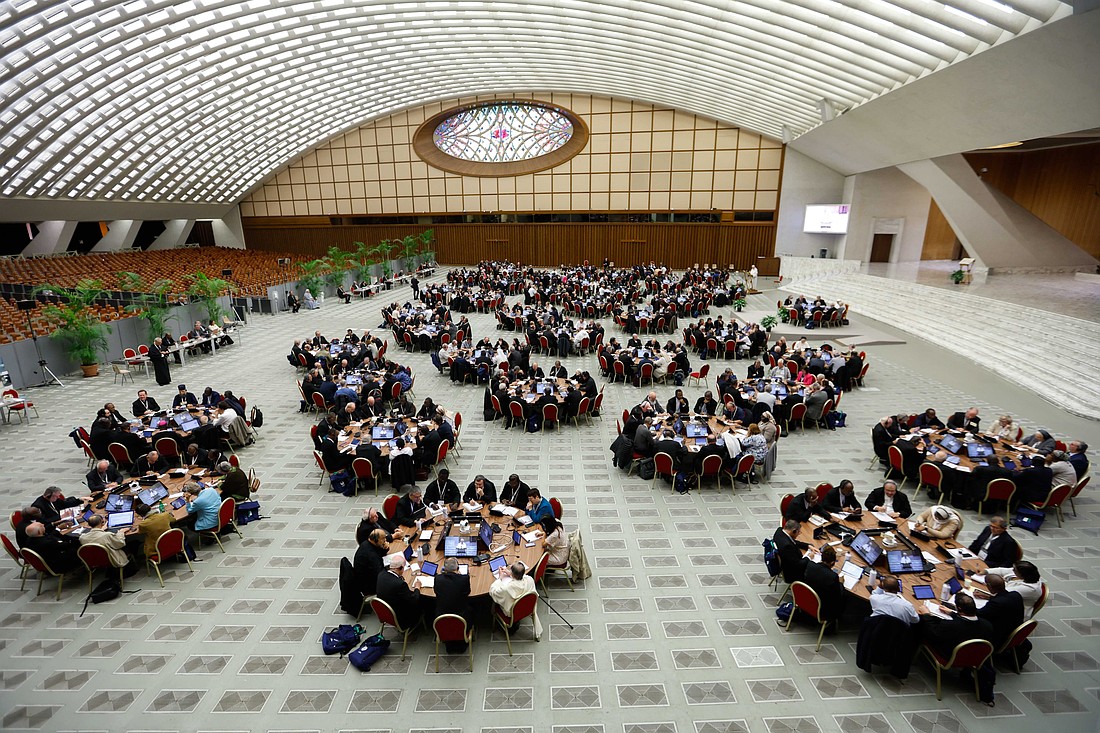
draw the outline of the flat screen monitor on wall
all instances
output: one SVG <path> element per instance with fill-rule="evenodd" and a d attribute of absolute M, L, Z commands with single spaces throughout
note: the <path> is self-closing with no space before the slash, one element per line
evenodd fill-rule
<path fill-rule="evenodd" d="M 843 234 L 847 232 L 850 204 L 837 204 L 833 205 L 806 205 L 803 231 L 807 233 L 820 233 Z"/>

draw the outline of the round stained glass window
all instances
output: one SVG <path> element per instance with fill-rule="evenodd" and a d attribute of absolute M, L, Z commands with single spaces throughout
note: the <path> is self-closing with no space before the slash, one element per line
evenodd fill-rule
<path fill-rule="evenodd" d="M 519 175 L 545 169 L 560 164 L 580 151 L 588 141 L 587 127 L 574 114 L 562 108 L 539 102 L 510 100 L 479 104 L 445 111 L 432 117 L 421 126 L 414 137 L 413 145 L 419 156 L 433 166 L 464 175 L 485 176 Z"/>

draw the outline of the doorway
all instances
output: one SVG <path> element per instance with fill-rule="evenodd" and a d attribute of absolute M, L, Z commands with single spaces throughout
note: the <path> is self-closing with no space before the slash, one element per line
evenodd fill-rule
<path fill-rule="evenodd" d="M 889 263 L 895 234 L 875 233 L 873 237 L 872 245 L 869 262 L 874 263 Z"/>

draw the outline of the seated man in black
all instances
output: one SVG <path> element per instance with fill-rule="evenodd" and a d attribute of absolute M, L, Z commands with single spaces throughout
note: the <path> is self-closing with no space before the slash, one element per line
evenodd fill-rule
<path fill-rule="evenodd" d="M 123 481 L 123 477 L 109 461 L 105 460 L 100 460 L 86 476 L 86 481 L 89 488 L 93 491 L 101 491 L 106 489 L 109 484 L 117 484 Z"/>
<path fill-rule="evenodd" d="M 371 531 L 375 529 L 382 529 L 386 536 L 386 541 L 391 541 L 397 528 L 395 524 L 390 520 L 386 518 L 375 508 L 366 509 L 356 530 L 356 542 L 360 545 L 368 539 Z"/>
<path fill-rule="evenodd" d="M 137 398 L 132 405 L 132 414 L 136 417 L 140 417 L 149 412 L 159 412 L 161 408 L 155 399 L 149 396 L 146 390 L 139 390 L 137 394 Z"/>
<path fill-rule="evenodd" d="M 869 495 L 864 505 L 868 510 L 885 513 L 895 518 L 907 518 L 913 513 L 907 496 L 899 490 L 895 481 L 887 479 L 882 487 L 874 489 Z"/>
<path fill-rule="evenodd" d="M 922 616 L 919 626 L 923 640 L 944 658 L 950 658 L 955 647 L 966 640 L 983 639 L 992 643 L 994 638 L 993 626 L 986 620 L 978 617 L 975 601 L 971 596 L 960 593 L 955 595 L 956 611 L 948 621 L 929 615 Z M 978 671 L 979 698 L 988 706 L 993 707 L 993 686 L 995 675 L 992 665 L 988 663 Z"/>
<path fill-rule="evenodd" d="M 60 512 L 65 509 L 77 507 L 92 500 L 90 496 L 66 498 L 59 487 L 51 486 L 46 489 L 41 496 L 35 499 L 31 505 L 41 511 L 41 522 L 47 525 L 55 524 L 61 519 Z"/>
<path fill-rule="evenodd" d="M 821 550 L 821 563 L 807 562 L 805 570 L 805 581 L 817 594 L 821 601 L 820 615 L 823 620 L 833 622 L 839 618 L 844 610 L 845 600 L 845 589 L 834 568 L 838 559 L 835 548 L 826 544 Z"/>
<path fill-rule="evenodd" d="M 424 498 L 425 503 L 434 504 L 442 503 L 449 506 L 458 504 L 461 500 L 461 494 L 455 482 L 449 478 L 449 469 L 441 468 L 437 473 L 437 478 L 428 485 L 425 491 Z"/>
<path fill-rule="evenodd" d="M 894 424 L 894 418 L 891 416 L 886 416 L 879 421 L 872 429 L 872 440 L 874 452 L 879 458 L 881 463 L 888 463 L 888 447 L 893 444 L 895 438 L 891 433 L 891 429 Z"/>
<path fill-rule="evenodd" d="M 852 481 L 845 479 L 827 493 L 822 504 L 823 508 L 827 511 L 840 514 L 844 512 L 861 514 L 862 508 L 854 493 L 854 486 Z"/>
<path fill-rule="evenodd" d="M 914 427 L 936 429 L 945 429 L 944 423 L 937 417 L 935 409 L 929 407 L 926 411 L 917 416 Z"/>
<path fill-rule="evenodd" d="M 522 509 L 526 509 L 528 502 L 528 495 L 531 489 L 529 485 L 521 480 L 518 474 L 512 473 L 504 484 L 500 494 L 499 500 L 504 503 L 510 506 Z"/>
<path fill-rule="evenodd" d="M 723 466 L 728 467 L 732 464 L 732 460 L 726 447 L 717 445 L 717 437 L 713 434 L 708 434 L 706 438 L 707 442 L 699 451 L 694 454 L 695 462 L 695 471 L 701 474 L 703 467 L 703 463 L 706 458 L 713 455 L 719 456 L 722 460 Z M 687 454 L 686 450 L 681 447 L 681 457 Z M 673 453 L 674 461 L 678 457 Z"/>
<path fill-rule="evenodd" d="M 709 416 L 714 416 L 717 412 L 719 408 L 719 403 L 715 400 L 711 391 L 707 390 L 702 397 L 697 400 L 694 406 L 694 412 L 700 414 L 705 414 Z"/>
<path fill-rule="evenodd" d="M 479 503 L 492 503 L 498 500 L 498 495 L 494 483 L 479 474 L 475 478 L 467 487 L 463 495 L 463 502 L 477 501 Z"/>
<path fill-rule="evenodd" d="M 376 528 L 370 532 L 366 541 L 360 543 L 353 560 L 353 567 L 357 585 L 364 596 L 374 595 L 379 575 L 384 571 L 383 560 L 388 551 L 387 534 L 384 530 Z"/>
<path fill-rule="evenodd" d="M 1019 553 L 1019 547 L 1015 539 L 1009 534 L 1006 520 L 1000 516 L 994 516 L 990 520 L 988 525 L 969 546 L 969 550 L 985 561 L 989 567 L 1002 568 L 1012 567 L 1016 561 Z"/>
<path fill-rule="evenodd" d="M 426 508 L 421 490 L 414 486 L 403 486 L 402 488 L 406 493 L 396 504 L 393 521 L 399 526 L 409 528 L 419 528 L 418 522 L 426 517 Z"/>
<path fill-rule="evenodd" d="M 828 513 L 820 503 L 818 497 L 816 490 L 807 487 L 802 494 L 797 496 L 789 503 L 786 514 L 787 519 L 794 520 L 801 523 L 809 520 L 812 515 L 816 514 L 824 517 L 828 517 Z"/>
<path fill-rule="evenodd" d="M 469 575 L 460 574 L 458 560 L 450 556 L 443 561 L 442 572 L 436 575 L 434 589 L 436 600 L 436 616 L 447 614 L 462 616 L 469 626 L 473 621 L 472 609 L 469 601 L 470 591 Z M 462 653 L 467 649 L 467 643 L 463 640 L 446 642 L 447 652 L 453 654 Z"/>
<path fill-rule="evenodd" d="M 675 434 L 672 429 L 667 427 L 662 429 L 660 437 L 654 444 L 655 454 L 660 453 L 666 453 L 672 458 L 674 470 L 681 467 L 685 453 L 683 446 L 675 440 Z M 720 448 L 721 452 L 725 453 L 725 448 Z M 701 457 L 698 465 L 701 465 Z"/>
<path fill-rule="evenodd" d="M 806 567 L 809 562 L 802 554 L 803 549 L 810 547 L 806 543 L 798 542 L 796 538 L 800 531 L 800 523 L 792 519 L 788 519 L 772 536 L 780 559 L 784 582 L 790 583 L 804 579 Z"/>
<path fill-rule="evenodd" d="M 172 407 L 174 408 L 184 408 L 190 406 L 196 406 L 199 402 L 195 395 L 189 392 L 185 384 L 179 384 L 177 393 L 174 397 Z"/>
<path fill-rule="evenodd" d="M 132 472 L 133 477 L 138 477 L 150 474 L 161 474 L 168 470 L 169 466 L 167 460 L 160 456 L 159 451 L 153 450 L 142 456 L 136 460 Z"/>
<path fill-rule="evenodd" d="M 414 579 L 411 589 L 406 582 L 403 575 L 407 562 L 403 554 L 395 553 L 390 558 L 389 567 L 378 575 L 376 583 L 376 595 L 393 609 L 398 624 L 404 629 L 410 629 L 419 622 L 423 612 L 419 578 Z"/>
<path fill-rule="evenodd" d="M 338 434 L 334 428 L 329 428 L 327 433 L 321 439 L 321 452 L 326 468 L 330 471 L 334 472 L 346 469 L 350 466 L 352 460 L 351 456 L 340 451 L 336 443 L 336 439 Z"/>
<path fill-rule="evenodd" d="M 979 432 L 980 428 L 980 420 L 978 407 L 970 407 L 964 412 L 960 411 L 953 414 L 947 421 L 947 428 L 963 429 L 973 433 Z"/>
<path fill-rule="evenodd" d="M 80 545 L 76 538 L 46 531 L 45 526 L 41 523 L 35 522 L 26 527 L 26 538 L 22 548 L 36 552 L 55 573 L 63 574 L 72 570 L 81 565 L 77 552 Z"/>

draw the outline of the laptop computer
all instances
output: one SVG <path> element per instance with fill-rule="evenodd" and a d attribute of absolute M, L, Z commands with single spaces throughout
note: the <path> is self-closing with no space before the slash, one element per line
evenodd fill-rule
<path fill-rule="evenodd" d="M 850 546 L 853 552 L 857 554 L 866 562 L 868 566 L 874 566 L 878 561 L 882 554 L 882 549 L 866 531 L 860 531 L 853 540 Z"/>
<path fill-rule="evenodd" d="M 106 500 L 105 508 L 108 513 L 115 512 L 122 512 L 131 511 L 133 503 L 133 497 L 128 495 L 114 494 L 109 494 Z"/>
<path fill-rule="evenodd" d="M 994 454 L 992 446 L 982 442 L 972 442 L 967 445 L 967 450 L 968 456 L 972 459 L 986 458 Z"/>
<path fill-rule="evenodd" d="M 939 445 L 945 450 L 950 453 L 956 453 L 962 448 L 962 443 L 952 435 L 943 435 Z"/>
<path fill-rule="evenodd" d="M 157 482 L 156 484 L 142 491 L 138 495 L 138 499 L 147 506 L 153 506 L 155 503 L 169 495 L 168 489 L 161 483 Z"/>
<path fill-rule="evenodd" d="M 179 424 L 180 429 L 189 432 L 197 429 L 201 426 L 198 420 L 188 415 L 188 418 Z"/>
<path fill-rule="evenodd" d="M 915 553 L 909 550 L 891 550 L 886 553 L 887 557 L 888 567 L 891 573 L 895 574 L 914 573 L 920 573 L 924 572 L 924 560 L 920 553 Z"/>
<path fill-rule="evenodd" d="M 134 524 L 134 511 L 120 511 L 107 514 L 107 530 L 115 530 L 125 528 Z"/>
<path fill-rule="evenodd" d="M 372 429 L 372 440 L 391 440 L 394 436 L 394 432 L 392 426 L 374 426 Z"/>
<path fill-rule="evenodd" d="M 708 426 L 696 423 L 688 423 L 685 428 L 686 437 L 692 438 L 705 437 L 707 434 L 707 427 Z"/>

